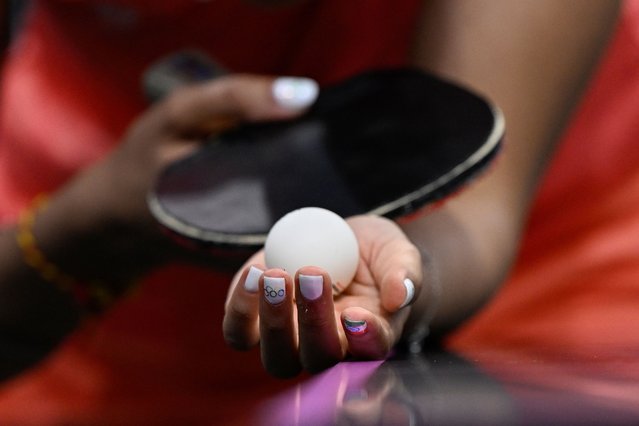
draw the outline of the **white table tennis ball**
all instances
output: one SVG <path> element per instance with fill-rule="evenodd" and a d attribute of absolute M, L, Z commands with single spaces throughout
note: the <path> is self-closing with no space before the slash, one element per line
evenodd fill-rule
<path fill-rule="evenodd" d="M 334 290 L 339 293 L 351 282 L 355 274 L 359 260 L 359 249 L 357 240 L 352 230 L 345 220 L 335 213 L 326 209 L 314 207 L 307 207 L 290 212 L 277 221 L 271 229 L 265 243 L 265 258 L 266 266 L 270 268 L 280 268 L 286 270 L 289 274 L 294 275 L 298 269 L 304 266 L 317 266 L 326 270 L 332 278 Z"/>

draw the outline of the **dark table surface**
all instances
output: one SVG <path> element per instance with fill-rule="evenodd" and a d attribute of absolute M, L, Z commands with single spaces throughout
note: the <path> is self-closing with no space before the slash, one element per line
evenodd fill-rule
<path fill-rule="evenodd" d="M 554 350 L 483 350 L 461 356 L 450 353 L 434 352 L 417 355 L 397 355 L 384 362 L 344 362 L 273 398 L 256 415 L 256 424 L 265 425 L 530 425 L 639 425 L 639 351 L 632 349 L 566 351 Z"/>

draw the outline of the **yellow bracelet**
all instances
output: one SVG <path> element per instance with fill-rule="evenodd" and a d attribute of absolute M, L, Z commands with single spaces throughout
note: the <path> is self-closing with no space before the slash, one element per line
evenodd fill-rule
<path fill-rule="evenodd" d="M 82 309 L 92 313 L 100 312 L 112 304 L 115 298 L 109 288 L 102 283 L 95 281 L 84 283 L 79 281 L 72 276 L 63 271 L 56 265 L 49 261 L 38 246 L 33 230 L 37 213 L 47 208 L 48 198 L 44 195 L 38 195 L 33 201 L 31 206 L 20 215 L 16 239 L 23 255 L 24 262 L 36 271 L 42 279 L 55 285 L 60 291 L 72 295 L 75 301 Z"/>

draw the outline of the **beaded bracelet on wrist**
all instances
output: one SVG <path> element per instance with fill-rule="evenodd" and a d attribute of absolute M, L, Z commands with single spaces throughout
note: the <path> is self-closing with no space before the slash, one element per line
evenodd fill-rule
<path fill-rule="evenodd" d="M 60 291 L 70 295 L 81 310 L 88 314 L 94 314 L 102 312 L 113 303 L 115 296 L 106 284 L 98 281 L 81 281 L 61 269 L 49 260 L 38 246 L 34 231 L 34 227 L 37 214 L 47 208 L 48 198 L 44 195 L 39 195 L 33 201 L 30 207 L 21 214 L 18 221 L 17 242 L 22 252 L 24 262 L 37 272 L 43 280 L 52 284 Z"/>

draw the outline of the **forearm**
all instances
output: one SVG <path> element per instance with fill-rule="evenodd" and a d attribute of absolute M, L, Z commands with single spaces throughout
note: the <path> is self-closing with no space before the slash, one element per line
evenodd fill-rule
<path fill-rule="evenodd" d="M 30 206 L 21 214 L 19 223 L 4 227 L 0 234 L 0 252 L 4 253 L 0 260 L 0 326 L 3 338 L 13 335 L 19 335 L 26 341 L 54 344 L 65 337 L 76 325 L 80 316 L 80 308 L 73 298 L 73 289 L 64 283 L 71 277 L 77 285 L 102 274 L 98 271 L 92 271 L 90 276 L 85 275 L 92 264 L 92 257 L 84 248 L 84 241 L 94 239 L 94 245 L 104 250 L 105 245 L 100 243 L 97 230 L 91 229 L 91 219 L 86 207 L 73 198 L 73 190 L 62 189 L 58 194 L 50 194 L 46 202 Z"/>
<path fill-rule="evenodd" d="M 440 208 L 401 225 L 403 229 L 411 240 L 421 249 L 424 265 L 424 276 L 423 289 L 412 308 L 409 323 L 416 330 L 427 324 L 431 336 L 441 336 L 457 326 L 473 314 L 493 295 L 508 273 L 516 256 L 518 237 L 521 232 L 523 222 L 521 216 L 503 206 L 492 205 L 482 200 L 480 195 L 490 183 L 491 177 L 487 175 L 486 182 L 475 183 L 462 197 L 449 200 Z M 470 209 L 466 204 L 474 204 Z"/>
<path fill-rule="evenodd" d="M 160 261 L 154 250 L 159 250 L 160 244 L 149 244 L 149 249 L 141 249 L 139 231 L 113 218 L 112 209 L 105 207 L 113 203 L 105 198 L 112 196 L 100 190 L 106 178 L 99 166 L 86 172 L 58 191 L 48 195 L 48 201 L 42 207 L 32 206 L 24 212 L 33 219 L 4 227 L 0 233 L 0 344 L 6 347 L 21 347 L 43 356 L 78 326 L 88 307 L 95 308 L 99 300 L 94 300 L 89 286 L 97 286 L 116 297 L 124 292 L 134 279 Z M 34 261 L 33 250 L 40 252 L 44 256 Z M 50 273 L 53 264 L 57 272 Z"/>
<path fill-rule="evenodd" d="M 25 262 L 24 255 L 17 243 L 17 226 L 4 227 L 0 232 L 0 250 L 3 254 L 0 260 L 0 328 L 3 341 L 19 337 L 21 341 L 36 344 L 55 344 L 74 328 L 79 318 L 79 312 L 74 306 L 71 296 L 58 288 L 50 282 L 43 279 L 39 273 Z"/>
<path fill-rule="evenodd" d="M 444 332 L 454 327 L 474 313 L 496 290 L 508 272 L 516 255 L 520 237 L 537 183 L 551 152 L 613 29 L 619 5 L 613 1 L 519 1 L 436 0 L 426 2 L 421 28 L 416 37 L 414 61 L 416 65 L 477 91 L 499 107 L 505 116 L 506 138 L 502 155 L 486 174 L 441 209 L 406 225 L 404 229 L 429 259 L 426 269 L 431 268 L 437 276 L 441 294 L 432 327 L 437 332 Z M 425 290 L 414 309 L 414 320 L 419 312 L 434 303 Z"/>
<path fill-rule="evenodd" d="M 70 294 L 63 291 L 51 282 L 42 278 L 41 274 L 26 263 L 24 255 L 17 242 L 19 232 L 16 226 L 8 226 L 0 230 L 0 292 L 0 371 L 0 379 L 4 379 L 28 367 L 43 357 L 59 344 L 79 323 L 80 313 Z"/>

